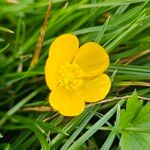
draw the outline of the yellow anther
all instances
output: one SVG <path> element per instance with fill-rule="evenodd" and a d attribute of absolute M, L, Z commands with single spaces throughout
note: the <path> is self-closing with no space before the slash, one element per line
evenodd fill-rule
<path fill-rule="evenodd" d="M 66 64 L 62 66 L 61 65 L 60 72 L 60 77 L 59 81 L 60 85 L 65 87 L 67 89 L 75 89 L 80 86 L 81 86 L 83 81 L 82 78 L 84 74 L 83 70 L 76 64 L 72 64 L 68 63 Z"/>

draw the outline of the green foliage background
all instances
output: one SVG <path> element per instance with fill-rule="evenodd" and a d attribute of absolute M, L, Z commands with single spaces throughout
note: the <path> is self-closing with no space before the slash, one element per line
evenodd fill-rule
<path fill-rule="evenodd" d="M 48 6 L 49 0 L 20 0 L 16 5 L 5 0 L 1 0 L 0 3 L 0 149 L 9 150 L 33 150 L 40 149 L 47 150 L 51 149 L 72 150 L 80 149 L 85 150 L 90 149 L 95 150 L 99 149 L 104 150 L 112 149 L 133 150 L 148 150 L 150 146 L 150 106 L 148 102 L 150 99 L 150 54 L 150 4 L 149 0 L 53 0 L 51 10 L 51 14 L 49 18 L 43 45 L 38 63 L 34 68 L 30 68 L 30 64 L 35 50 L 35 46 L 39 37 L 45 14 Z M 112 87 L 110 92 L 106 99 L 106 103 L 89 105 L 84 112 L 79 116 L 71 118 L 64 117 L 51 110 L 46 110 L 49 106 L 47 99 L 49 92 L 44 80 L 44 66 L 47 56 L 49 47 L 54 38 L 58 35 L 69 32 L 78 36 L 81 44 L 88 41 L 95 41 L 103 45 L 109 54 L 111 60 L 111 64 L 107 72 L 112 80 Z M 30 108 L 30 111 L 26 109 L 24 108 Z M 133 96 L 131 96 L 135 89 Z"/>

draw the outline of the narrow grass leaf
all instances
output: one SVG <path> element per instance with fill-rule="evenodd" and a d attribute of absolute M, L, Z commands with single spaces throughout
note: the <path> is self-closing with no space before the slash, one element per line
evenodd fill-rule
<path fill-rule="evenodd" d="M 100 127 L 108 121 L 113 115 L 116 111 L 119 103 L 120 107 L 122 105 L 124 101 L 121 101 L 116 105 L 109 111 L 98 121 L 87 131 L 76 141 L 72 144 L 72 146 L 67 150 L 73 150 L 78 148 L 86 141 L 97 131 L 98 131 Z"/>
<path fill-rule="evenodd" d="M 0 121 L 0 126 L 2 126 L 5 122 L 7 119 L 7 117 L 12 115 L 17 111 L 26 103 L 32 98 L 40 91 L 38 90 L 37 90 L 33 92 L 22 100 L 9 110 L 6 114 L 7 115 L 3 117 Z"/>
<path fill-rule="evenodd" d="M 110 17 L 107 18 L 109 19 L 107 19 L 102 27 L 101 29 L 100 27 L 100 29 L 97 36 L 95 40 L 95 42 L 100 43 L 101 40 L 107 28 L 109 20 L 110 20 Z"/>
<path fill-rule="evenodd" d="M 106 140 L 102 146 L 100 150 L 109 150 L 110 149 L 113 142 L 115 138 L 118 133 L 118 128 L 120 121 L 120 106 L 118 105 L 117 111 L 115 124 L 111 132 Z"/>
<path fill-rule="evenodd" d="M 87 110 L 82 113 L 82 114 L 77 117 L 76 117 L 69 122 L 62 130 L 62 132 L 68 133 L 68 134 L 76 128 L 84 119 L 89 113 L 90 111 L 90 109 L 87 109 Z M 61 134 L 58 134 L 55 138 L 54 137 L 50 143 L 52 150 L 56 145 L 60 145 L 58 144 L 62 143 L 62 139 L 65 137 L 67 137 Z"/>
<path fill-rule="evenodd" d="M 9 33 L 15 33 L 11 30 L 3 27 L 0 27 L 0 31 L 6 32 Z"/>
<path fill-rule="evenodd" d="M 75 139 L 85 127 L 89 121 L 95 114 L 99 107 L 100 106 L 94 106 L 94 107 L 90 109 L 90 112 L 81 123 L 78 127 L 77 130 L 74 131 L 74 132 L 70 137 L 65 143 L 61 149 L 59 150 L 67 150 L 68 148 L 72 143 Z"/>
<path fill-rule="evenodd" d="M 4 48 L 0 49 L 0 53 L 1 53 L 7 49 L 10 45 L 11 44 L 7 44 Z"/>
<path fill-rule="evenodd" d="M 97 7 L 101 7 L 114 6 L 118 6 L 123 5 L 136 3 L 141 2 L 147 1 L 145 0 L 131 0 L 129 1 L 123 1 L 109 2 L 108 1 L 106 2 L 97 3 L 93 4 L 86 4 L 79 7 L 79 9 L 91 8 L 95 7 L 93 8 Z"/>

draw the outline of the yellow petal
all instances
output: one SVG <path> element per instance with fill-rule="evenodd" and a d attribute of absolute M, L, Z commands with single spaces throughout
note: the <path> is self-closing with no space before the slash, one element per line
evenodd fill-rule
<path fill-rule="evenodd" d="M 84 82 L 82 86 L 82 87 L 79 88 L 78 91 L 84 98 L 85 101 L 88 102 L 96 102 L 105 98 L 105 97 L 108 93 L 110 89 L 111 85 L 111 83 L 109 77 L 105 74 L 103 74 L 98 77 L 94 79 L 90 80 L 84 80 Z"/>
<path fill-rule="evenodd" d="M 78 93 L 77 94 L 75 90 L 68 90 L 62 87 L 59 87 L 57 88 L 51 92 L 49 99 L 49 102 L 52 107 L 60 112 L 62 115 L 67 116 L 76 116 L 83 112 L 84 111 L 85 103 L 83 100 L 83 99 Z"/>
<path fill-rule="evenodd" d="M 75 54 L 79 47 L 79 43 L 78 39 L 75 35 L 71 34 L 64 34 L 56 38 L 53 42 L 50 47 L 49 56 L 49 57 L 54 59 L 55 61 L 56 62 L 61 63 L 70 62 L 73 58 Z"/>
<path fill-rule="evenodd" d="M 78 64 L 84 71 L 87 74 L 96 75 L 100 73 L 102 73 L 108 68 L 109 64 L 109 57 L 104 48 L 97 43 L 93 42 L 89 42 L 87 43 L 86 43 L 80 47 L 75 57 L 74 62 Z"/>
<path fill-rule="evenodd" d="M 57 84 L 58 84 L 59 76 L 60 66 L 66 63 L 71 62 L 78 48 L 79 44 L 78 38 L 75 36 L 71 34 L 64 34 L 55 39 L 53 43 L 52 43 L 50 48 L 49 57 L 46 62 L 45 69 L 45 76 L 46 82 L 48 86 L 51 90 L 56 88 Z"/>
<path fill-rule="evenodd" d="M 59 73 L 60 65 L 52 59 L 48 58 L 45 65 L 45 78 L 47 85 L 49 88 L 49 89 L 53 90 L 51 89 L 55 89 L 58 83 L 59 77 Z"/>

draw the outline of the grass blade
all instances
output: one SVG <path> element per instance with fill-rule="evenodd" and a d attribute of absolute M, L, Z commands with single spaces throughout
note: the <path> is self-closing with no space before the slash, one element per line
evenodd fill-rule
<path fill-rule="evenodd" d="M 116 111 L 119 103 L 120 107 L 122 105 L 124 101 L 121 101 L 116 105 L 108 112 L 98 121 L 87 131 L 76 141 L 73 143 L 73 145 L 67 150 L 73 150 L 78 148 L 87 140 L 98 130 L 99 130 L 99 128 L 109 120 L 113 115 Z"/>
<path fill-rule="evenodd" d="M 111 132 L 106 140 L 102 146 L 100 150 L 109 150 L 114 140 L 117 133 L 118 133 L 117 129 L 118 131 L 118 128 L 120 120 L 120 106 L 118 105 L 116 117 L 116 121 L 114 126 Z"/>

